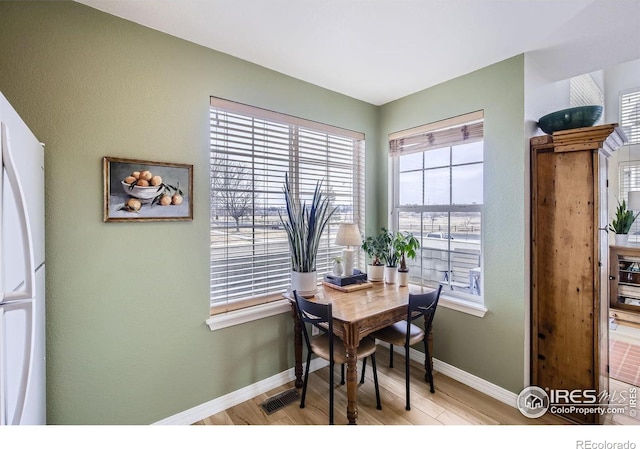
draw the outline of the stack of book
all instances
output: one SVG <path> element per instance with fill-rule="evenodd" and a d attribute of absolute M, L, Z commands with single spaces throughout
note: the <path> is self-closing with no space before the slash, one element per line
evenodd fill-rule
<path fill-rule="evenodd" d="M 344 286 L 366 282 L 367 280 L 367 274 L 363 273 L 358 270 L 354 270 L 354 274 L 349 276 L 339 276 L 332 274 L 326 274 L 323 281 L 339 286 Z"/>

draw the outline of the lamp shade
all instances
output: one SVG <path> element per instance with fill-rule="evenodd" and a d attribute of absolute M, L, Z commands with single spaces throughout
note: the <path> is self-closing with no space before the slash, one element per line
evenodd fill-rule
<path fill-rule="evenodd" d="M 353 223 L 340 223 L 336 237 L 335 244 L 341 246 L 359 246 L 362 242 L 361 235 L 358 228 L 357 224 Z"/>
<path fill-rule="evenodd" d="M 629 191 L 628 194 L 628 204 L 627 206 L 629 210 L 636 211 L 640 212 L 640 191 Z"/>

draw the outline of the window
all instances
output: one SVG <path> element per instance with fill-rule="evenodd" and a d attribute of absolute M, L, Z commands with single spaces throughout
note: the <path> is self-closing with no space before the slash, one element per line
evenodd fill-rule
<path fill-rule="evenodd" d="M 636 144 L 640 143 L 640 88 L 637 88 L 621 93 L 620 98 L 620 125 L 623 129 L 628 139 L 628 144 Z"/>
<path fill-rule="evenodd" d="M 364 135 L 359 133 L 212 97 L 210 113 L 211 146 L 210 151 L 210 248 L 210 295 L 213 315 L 282 299 L 281 294 L 290 286 L 290 258 L 287 238 L 279 217 L 280 212 L 285 213 L 283 186 L 287 172 L 294 191 L 304 200 L 310 200 L 317 181 L 322 181 L 324 190 L 338 210 L 325 230 L 317 260 L 317 273 L 325 273 L 331 270 L 333 259 L 341 253 L 342 248 L 334 244 L 338 223 L 346 221 L 356 222 L 364 229 Z"/>
<path fill-rule="evenodd" d="M 440 283 L 444 285 L 443 294 L 474 303 L 482 304 L 482 222 L 483 186 L 483 111 L 473 113 L 389 135 L 393 188 L 392 215 L 394 229 L 411 232 L 421 241 L 421 247 L 415 260 L 410 261 L 410 283 L 434 287 Z"/>
<path fill-rule="evenodd" d="M 629 191 L 636 191 L 640 190 L 640 163 L 637 161 L 627 161 L 619 163 L 619 196 L 616 198 L 620 201 L 624 200 L 628 205 L 629 197 Z M 634 221 L 629 232 L 629 241 L 633 243 L 640 243 L 640 219 Z M 617 205 L 614 200 L 614 207 L 618 206 Z"/>
<path fill-rule="evenodd" d="M 593 105 L 599 105 L 604 107 L 604 94 L 591 74 L 584 74 L 570 79 L 570 107 Z M 599 121 L 599 122 L 603 122 L 604 112 Z"/>

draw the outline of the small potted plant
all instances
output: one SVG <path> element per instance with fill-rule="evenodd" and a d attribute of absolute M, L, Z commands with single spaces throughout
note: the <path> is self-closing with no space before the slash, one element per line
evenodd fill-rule
<path fill-rule="evenodd" d="M 399 286 L 407 286 L 409 282 L 409 269 L 406 264 L 406 259 L 415 259 L 416 255 L 416 250 L 419 248 L 420 244 L 417 238 L 412 233 L 408 232 L 402 233 L 398 232 L 394 241 L 398 252 L 400 255 L 400 266 L 398 269 L 398 282 Z"/>
<path fill-rule="evenodd" d="M 344 273 L 344 268 L 342 262 L 342 257 L 338 256 L 334 258 L 333 270 L 333 274 L 337 276 L 342 276 Z"/>
<path fill-rule="evenodd" d="M 382 232 L 385 250 L 383 254 L 383 258 L 385 263 L 384 274 L 385 282 L 389 284 L 395 283 L 397 278 L 397 268 L 400 255 L 397 244 L 399 237 L 398 238 L 399 233 L 394 233 L 382 227 L 381 232 Z"/>
<path fill-rule="evenodd" d="M 362 250 L 368 255 L 371 260 L 371 263 L 367 265 L 367 277 L 369 281 L 375 282 L 384 281 L 384 261 L 383 257 L 386 247 L 385 239 L 386 235 L 386 231 L 381 230 L 376 236 L 369 236 L 364 239 L 362 243 Z"/>
<path fill-rule="evenodd" d="M 609 226 L 609 230 L 615 233 L 615 244 L 618 246 L 622 246 L 627 244 L 629 231 L 633 223 L 640 213 L 634 215 L 632 211 L 627 209 L 626 201 L 623 198 L 622 202 L 618 201 L 615 217 Z"/>

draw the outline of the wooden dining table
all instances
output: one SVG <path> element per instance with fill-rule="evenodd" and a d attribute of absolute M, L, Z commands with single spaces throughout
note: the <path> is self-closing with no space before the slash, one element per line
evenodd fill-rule
<path fill-rule="evenodd" d="M 346 412 L 349 424 L 356 424 L 358 415 L 357 396 L 358 377 L 357 372 L 357 349 L 360 341 L 369 334 L 399 321 L 406 319 L 409 293 L 426 293 L 432 291 L 432 288 L 411 285 L 407 287 L 401 287 L 396 284 L 386 284 L 382 282 L 373 282 L 370 287 L 348 292 L 341 291 L 325 285 L 319 286 L 318 291 L 310 301 L 326 304 L 332 304 L 334 334 L 343 340 L 346 350 L 347 360 L 346 369 L 347 405 Z M 295 301 L 291 295 L 284 295 L 290 300 L 294 322 L 295 372 L 295 388 L 302 388 L 303 384 L 302 351 L 302 324 L 299 319 Z"/>

